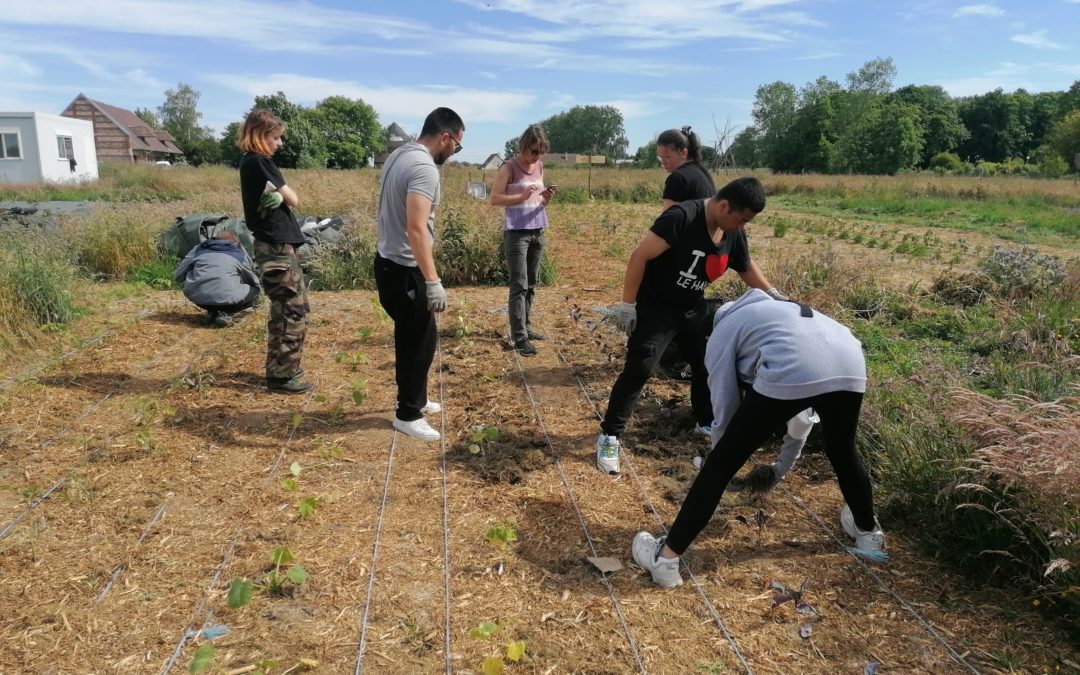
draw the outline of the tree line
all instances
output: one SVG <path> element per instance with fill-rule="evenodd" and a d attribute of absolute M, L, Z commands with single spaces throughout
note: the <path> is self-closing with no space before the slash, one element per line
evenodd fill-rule
<path fill-rule="evenodd" d="M 753 124 L 741 130 L 727 147 L 719 148 L 701 133 L 703 161 L 708 166 L 766 167 L 779 172 L 894 174 L 901 171 L 928 169 L 953 172 L 1002 173 L 1054 176 L 1077 170 L 1073 160 L 1080 151 L 1080 79 L 1067 90 L 1032 94 L 1022 89 L 1008 94 L 1000 89 L 976 96 L 952 97 L 940 86 L 913 85 L 892 89 L 896 71 L 891 58 L 870 60 L 840 83 L 823 76 L 801 88 L 781 80 L 757 88 L 752 111 Z M 362 100 L 331 95 L 309 108 L 292 102 L 281 92 L 254 98 L 254 106 L 270 109 L 289 125 L 281 148 L 274 160 L 284 168 L 359 168 L 386 148 L 389 134 L 373 108 Z M 240 151 L 234 146 L 241 122 L 230 123 L 219 140 L 212 129 L 202 126 L 197 108 L 200 93 L 181 82 L 155 111 L 137 108 L 134 112 L 152 126 L 169 131 L 191 165 L 239 161 Z M 628 143 L 621 111 L 610 105 L 579 105 L 540 121 L 548 136 L 552 152 L 603 155 L 611 161 L 628 157 Z M 636 166 L 657 167 L 654 141 L 639 147 L 632 157 Z M 517 138 L 505 142 L 504 158 L 517 154 Z"/>
<path fill-rule="evenodd" d="M 824 76 L 800 88 L 780 80 L 757 88 L 752 112 L 753 124 L 741 130 L 727 150 L 729 163 L 792 172 L 894 174 L 899 171 L 925 169 L 1019 173 L 1058 176 L 1075 167 L 1074 158 L 1080 151 L 1080 79 L 1066 91 L 1030 93 L 1022 89 L 1006 94 L 1001 88 L 981 95 L 953 98 L 940 86 L 913 85 L 892 89 L 896 71 L 891 58 L 870 60 L 858 70 L 847 75 L 844 86 Z"/>

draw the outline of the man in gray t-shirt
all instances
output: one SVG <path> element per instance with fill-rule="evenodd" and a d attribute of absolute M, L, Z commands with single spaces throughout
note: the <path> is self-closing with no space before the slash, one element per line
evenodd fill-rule
<path fill-rule="evenodd" d="M 425 412 L 436 413 L 441 410 L 440 403 L 427 400 L 427 381 L 436 346 L 435 313 L 446 310 L 447 296 L 436 269 L 433 252 L 435 210 L 440 198 L 439 166 L 461 149 L 464 125 L 457 113 L 447 108 L 437 108 L 427 116 L 419 138 L 398 148 L 386 160 L 381 178 L 377 222 L 377 252 L 374 263 L 374 274 L 381 304 L 395 322 L 395 369 L 398 398 L 394 429 L 423 440 L 436 441 L 441 435 L 422 417 Z"/>

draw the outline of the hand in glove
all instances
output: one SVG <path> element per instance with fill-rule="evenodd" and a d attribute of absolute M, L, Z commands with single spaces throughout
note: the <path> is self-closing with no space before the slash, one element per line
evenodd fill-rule
<path fill-rule="evenodd" d="M 260 201 L 259 208 L 259 216 L 266 219 L 271 211 L 281 206 L 283 202 L 283 196 L 278 191 L 269 191 L 264 193 Z"/>
<path fill-rule="evenodd" d="M 427 310 L 435 312 L 443 312 L 447 307 L 447 294 L 440 280 L 426 282 L 426 288 Z"/>
<path fill-rule="evenodd" d="M 611 316 L 618 327 L 629 336 L 633 332 L 636 327 L 637 322 L 636 303 L 619 302 L 613 307 Z"/>
<path fill-rule="evenodd" d="M 769 288 L 766 292 L 769 296 L 776 300 L 781 301 L 787 301 L 791 299 L 779 291 L 774 287 L 773 288 Z"/>

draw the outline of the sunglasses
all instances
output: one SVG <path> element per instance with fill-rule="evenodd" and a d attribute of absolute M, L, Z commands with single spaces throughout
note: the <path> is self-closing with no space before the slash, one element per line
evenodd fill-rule
<path fill-rule="evenodd" d="M 463 147 L 453 136 L 448 133 L 448 137 L 453 141 L 455 148 L 452 154 L 456 154 L 460 152 L 463 148 Z"/>
<path fill-rule="evenodd" d="M 527 151 L 530 155 L 537 156 L 541 155 L 541 149 L 537 147 L 531 147 L 527 149 Z"/>

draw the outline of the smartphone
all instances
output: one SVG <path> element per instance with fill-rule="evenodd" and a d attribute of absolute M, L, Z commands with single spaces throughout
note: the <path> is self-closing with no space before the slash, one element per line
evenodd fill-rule
<path fill-rule="evenodd" d="M 558 189 L 558 185 L 554 184 L 550 184 L 552 185 L 548 185 L 545 189 L 545 191 L 553 191 Z"/>

